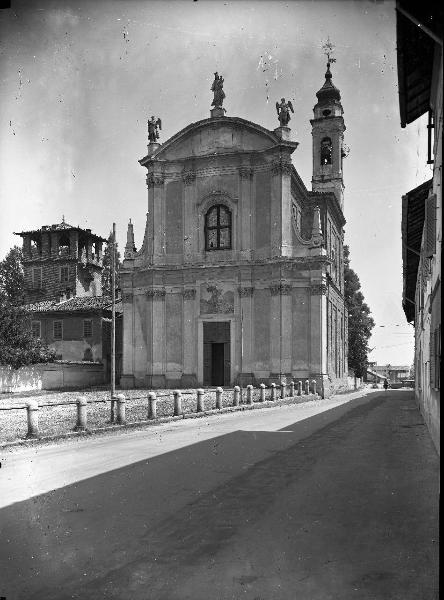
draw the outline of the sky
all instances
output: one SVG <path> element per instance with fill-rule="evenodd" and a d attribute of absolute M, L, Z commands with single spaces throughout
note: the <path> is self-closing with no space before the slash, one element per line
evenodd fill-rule
<path fill-rule="evenodd" d="M 295 111 L 291 121 L 292 139 L 299 142 L 292 161 L 307 187 L 311 190 L 312 158 L 310 119 L 326 68 L 322 47 L 329 37 L 334 46 L 333 82 L 340 89 L 346 127 L 345 140 L 351 152 L 344 162 L 346 241 L 350 248 L 351 266 L 361 279 L 362 291 L 376 321 L 369 360 L 382 364 L 411 364 L 413 360 L 413 327 L 407 324 L 402 308 L 401 196 L 433 175 L 426 161 L 427 137 L 425 116 L 401 130 L 397 83 L 395 1 L 373 0 L 215 1 L 94 0 L 12 0 L 12 8 L 0 10 L 0 216 L 0 260 L 19 239 L 16 232 L 65 221 L 106 237 L 115 221 L 119 246 L 124 249 L 128 219 L 133 219 L 137 248 L 142 243 L 147 205 L 145 170 L 137 163 L 146 153 L 148 116 L 155 115 L 162 119 L 161 143 L 189 124 L 210 116 L 212 96 L 210 89 L 215 70 L 223 75 L 227 115 L 245 118 L 273 130 L 278 124 L 274 102 L 282 97 L 292 100 Z"/>

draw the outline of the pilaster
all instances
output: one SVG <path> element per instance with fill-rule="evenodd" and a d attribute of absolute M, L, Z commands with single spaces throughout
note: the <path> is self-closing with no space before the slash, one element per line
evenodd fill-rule
<path fill-rule="evenodd" d="M 241 329 L 241 372 L 239 375 L 239 381 L 241 385 L 252 383 L 254 379 L 253 370 L 254 353 L 253 352 L 254 345 L 253 332 L 253 306 L 252 308 L 254 288 L 251 286 L 243 286 L 238 288 L 240 303 L 240 307 L 241 321 L 240 325 Z"/>
<path fill-rule="evenodd" d="M 197 252 L 198 243 L 197 242 L 198 232 L 195 224 L 196 216 L 194 208 L 194 201 L 196 181 L 196 173 L 191 170 L 187 170 L 182 174 L 184 206 L 184 256 L 185 262 L 191 261 L 193 254 Z"/>
<path fill-rule="evenodd" d="M 248 165 L 244 165 L 239 168 L 240 188 L 241 225 L 238 229 L 239 233 L 240 242 L 239 246 L 241 251 L 242 258 L 250 259 L 251 254 L 251 250 L 253 246 L 252 241 L 252 225 L 251 221 L 252 209 L 252 187 L 253 169 Z"/>
<path fill-rule="evenodd" d="M 310 330 L 311 334 L 310 353 L 310 377 L 316 379 L 319 388 L 322 392 L 322 397 L 327 397 L 331 394 L 328 377 L 327 356 L 327 285 L 323 282 L 312 282 L 310 289 L 311 294 L 310 303 Z"/>
<path fill-rule="evenodd" d="M 161 288 L 149 289 L 146 293 L 148 300 L 151 304 L 151 336 L 152 350 L 151 373 L 147 373 L 146 383 L 151 388 L 160 388 L 165 387 L 166 383 L 165 377 L 166 367 L 166 352 L 165 317 L 165 289 Z"/>
<path fill-rule="evenodd" d="M 183 290 L 183 372 L 181 380 L 181 386 L 185 388 L 189 387 L 193 387 L 197 385 L 197 361 L 195 331 L 195 318 L 196 290 L 193 288 L 187 288 Z"/>
<path fill-rule="evenodd" d="M 152 172 L 148 174 L 146 179 L 148 188 L 148 208 L 150 216 L 150 234 L 153 240 L 153 262 L 163 262 L 165 251 L 165 213 L 164 190 L 164 178 L 162 174 Z"/>

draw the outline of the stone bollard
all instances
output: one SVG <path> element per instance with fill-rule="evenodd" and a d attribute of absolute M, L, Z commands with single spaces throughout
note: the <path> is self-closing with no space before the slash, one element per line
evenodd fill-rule
<path fill-rule="evenodd" d="M 180 391 L 178 390 L 173 391 L 174 397 L 174 416 L 178 416 L 182 415 L 182 395 Z"/>
<path fill-rule="evenodd" d="M 221 387 L 217 387 L 216 390 L 216 409 L 222 409 L 222 396 L 223 390 Z"/>
<path fill-rule="evenodd" d="M 280 391 L 281 391 L 280 395 L 282 399 L 286 397 L 286 384 L 285 382 L 281 382 L 281 387 Z"/>
<path fill-rule="evenodd" d="M 204 390 L 202 389 L 197 389 L 197 412 L 204 412 L 205 409 L 204 404 Z"/>
<path fill-rule="evenodd" d="M 233 401 L 233 406 L 238 406 L 240 402 L 240 387 L 238 386 L 234 386 Z"/>
<path fill-rule="evenodd" d="M 117 424 L 122 425 L 126 423 L 125 412 L 125 406 L 126 400 L 124 394 L 119 394 L 116 396 L 117 408 L 117 416 L 116 420 Z"/>
<path fill-rule="evenodd" d="M 310 394 L 310 383 L 308 379 L 305 382 L 305 394 L 308 395 Z"/>
<path fill-rule="evenodd" d="M 299 380 L 297 383 L 297 395 L 300 396 L 302 395 L 302 381 Z"/>
<path fill-rule="evenodd" d="M 264 383 L 261 383 L 260 386 L 260 402 L 264 402 L 265 400 L 265 389 L 266 387 Z"/>
<path fill-rule="evenodd" d="M 276 399 L 276 385 L 275 383 L 271 383 L 270 388 L 271 386 L 271 392 L 270 399 L 271 401 L 275 401 Z"/>
<path fill-rule="evenodd" d="M 77 422 L 74 428 L 75 431 L 83 431 L 87 430 L 87 401 L 86 397 L 79 397 L 77 400 Z"/>
<path fill-rule="evenodd" d="M 311 385 L 312 383 L 312 392 L 315 396 L 316 394 L 316 380 L 312 380 Z"/>
<path fill-rule="evenodd" d="M 27 402 L 27 411 L 28 431 L 26 437 L 27 439 L 34 438 L 39 438 L 38 417 L 38 412 L 39 408 L 38 403 L 34 401 Z"/>
<path fill-rule="evenodd" d="M 247 404 L 253 405 L 253 385 L 249 384 L 248 386 L 247 384 Z"/>
<path fill-rule="evenodd" d="M 290 396 L 293 397 L 295 396 L 295 384 L 293 380 L 290 383 Z"/>
<path fill-rule="evenodd" d="M 157 417 L 157 400 L 156 393 L 154 392 L 149 392 L 148 395 L 148 418 L 151 419 L 156 419 Z"/>

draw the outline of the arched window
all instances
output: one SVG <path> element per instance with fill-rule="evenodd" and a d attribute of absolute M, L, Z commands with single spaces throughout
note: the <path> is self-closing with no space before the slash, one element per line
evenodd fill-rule
<path fill-rule="evenodd" d="M 225 205 L 216 205 L 209 209 L 205 216 L 205 246 L 206 250 L 222 250 L 231 249 L 232 226 L 231 219 L 231 212 Z"/>
<path fill-rule="evenodd" d="M 321 144 L 321 165 L 333 164 L 332 163 L 332 142 L 330 138 L 327 137 L 322 139 Z"/>

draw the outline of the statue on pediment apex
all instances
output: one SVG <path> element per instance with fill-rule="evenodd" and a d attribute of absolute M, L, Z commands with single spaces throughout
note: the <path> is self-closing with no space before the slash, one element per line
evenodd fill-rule
<path fill-rule="evenodd" d="M 294 113 L 294 110 L 291 101 L 285 102 L 285 98 L 281 98 L 281 102 L 276 102 L 276 108 L 278 117 L 281 127 L 287 127 L 290 120 L 291 119 L 290 112 Z"/>

